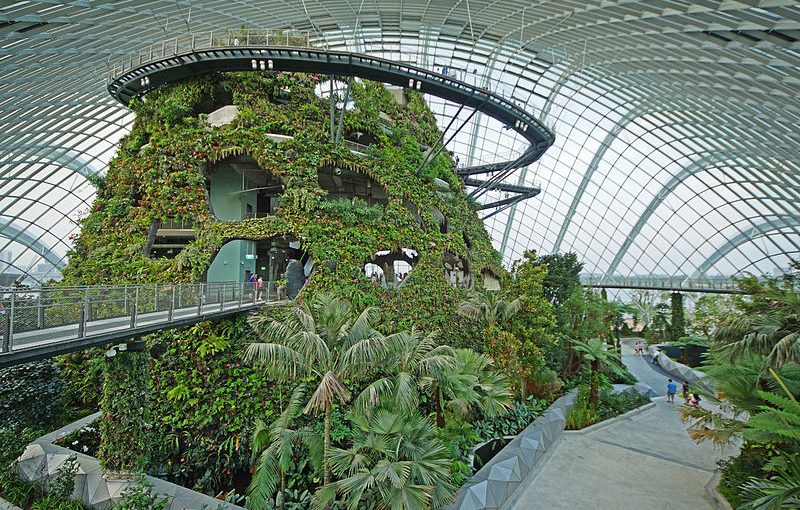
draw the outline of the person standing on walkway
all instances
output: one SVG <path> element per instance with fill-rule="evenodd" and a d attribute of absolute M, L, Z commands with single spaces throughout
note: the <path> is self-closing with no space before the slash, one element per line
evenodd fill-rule
<path fill-rule="evenodd" d="M 660 364 L 658 362 L 658 359 L 660 355 L 660 349 L 656 349 L 652 357 L 652 364 L 656 365 Z"/>
<path fill-rule="evenodd" d="M 677 385 L 671 380 L 673 379 L 668 379 L 667 390 L 667 401 L 671 403 L 674 403 L 675 393 L 676 393 Z"/>
<path fill-rule="evenodd" d="M 684 380 L 682 384 L 682 393 L 681 395 L 684 399 L 684 404 L 688 406 L 690 399 L 689 389 L 689 385 L 688 381 Z"/>

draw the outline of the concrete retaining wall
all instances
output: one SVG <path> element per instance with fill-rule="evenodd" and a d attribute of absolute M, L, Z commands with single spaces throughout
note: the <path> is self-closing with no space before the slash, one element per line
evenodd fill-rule
<path fill-rule="evenodd" d="M 511 441 L 464 484 L 457 494 L 455 503 L 448 510 L 499 510 L 511 497 L 519 486 L 534 469 L 546 460 L 554 445 L 563 435 L 567 414 L 574 404 L 577 391 L 573 390 L 566 395 L 556 400 L 543 415 L 539 417 Z M 635 391 L 650 398 L 655 395 L 650 387 L 642 382 L 635 385 L 614 385 L 613 390 L 616 393 Z"/>
<path fill-rule="evenodd" d="M 72 497 L 100 510 L 104 510 L 114 505 L 125 490 L 135 482 L 128 480 L 106 480 L 97 459 L 54 444 L 53 442 L 92 423 L 100 414 L 96 413 L 39 438 L 27 447 L 18 461 L 18 472 L 23 479 L 30 481 L 53 478 L 61 466 L 71 457 L 78 461 L 78 470 L 75 477 L 75 487 Z M 146 476 L 147 481 L 154 486 L 152 492 L 167 499 L 168 503 L 167 510 L 180 510 L 189 509 L 194 510 L 207 509 L 244 510 L 239 507 L 160 479 Z"/>
<path fill-rule="evenodd" d="M 689 382 L 690 386 L 698 386 L 707 391 L 713 393 L 714 390 L 710 383 L 705 379 L 705 374 L 688 366 L 678 362 L 669 357 L 662 351 L 658 358 L 658 364 L 661 368 L 672 376 L 679 386 L 683 380 Z M 657 346 L 650 346 L 649 349 L 651 355 L 655 353 Z"/>
<path fill-rule="evenodd" d="M 548 450 L 562 435 L 566 420 L 566 415 L 573 405 L 577 392 L 574 390 L 555 401 L 546 412 L 527 427 L 493 458 L 476 473 L 457 493 L 455 504 L 450 507 L 451 510 L 499 509 L 508 499 L 529 473 L 545 456 Z"/>
<path fill-rule="evenodd" d="M 20 508 L 15 506 L 6 500 L 2 498 L 0 498 L 0 510 L 21 510 Z"/>

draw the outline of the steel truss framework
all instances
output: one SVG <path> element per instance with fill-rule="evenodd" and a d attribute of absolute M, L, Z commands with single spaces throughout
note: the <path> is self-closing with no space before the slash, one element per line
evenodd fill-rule
<path fill-rule="evenodd" d="M 400 61 L 494 91 L 535 116 L 556 132 L 556 143 L 542 157 L 479 198 L 482 203 L 503 202 L 515 187 L 542 190 L 539 195 L 491 216 L 486 222 L 507 262 L 532 248 L 540 252 L 576 251 L 589 272 L 609 278 L 656 274 L 674 278 L 777 270 L 800 252 L 800 7 L 794 1 L 648 0 L 637 1 L 567 0 L 538 2 L 483 0 L 400 2 L 337 0 L 293 2 L 221 0 L 106 0 L 4 1 L 0 14 L 0 249 L 14 252 L 9 265 L 29 273 L 41 260 L 56 268 L 62 265 L 79 215 L 94 196 L 86 177 L 103 171 L 133 117 L 107 95 L 104 77 L 117 61 L 150 44 L 174 37 L 242 26 L 306 31 L 318 46 Z M 479 112 L 448 146 L 467 168 L 513 160 L 524 153 L 529 141 Z M 451 103 L 430 98 L 443 126 L 462 113 Z"/>

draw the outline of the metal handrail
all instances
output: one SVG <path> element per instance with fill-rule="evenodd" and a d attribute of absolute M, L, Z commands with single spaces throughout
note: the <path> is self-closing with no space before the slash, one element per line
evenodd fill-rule
<path fill-rule="evenodd" d="M 179 35 L 147 46 L 119 60 L 117 64 L 109 68 L 107 75 L 107 85 L 127 72 L 153 61 L 201 50 L 261 46 L 281 46 L 289 48 L 300 48 L 329 49 L 326 41 L 318 37 L 313 39 L 311 31 L 268 29 L 261 30 L 249 29 L 240 30 L 220 30 Z M 504 106 L 525 112 L 525 108 L 520 105 L 524 100 L 518 100 L 500 88 L 491 91 L 478 86 L 472 86 L 440 72 L 426 70 L 411 66 L 403 66 L 413 68 L 418 71 L 416 75 L 439 79 L 464 90 L 482 89 L 498 97 Z M 395 63 L 385 61 L 390 65 Z"/>
<path fill-rule="evenodd" d="M 705 290 L 738 291 L 739 289 L 733 280 L 729 279 L 702 279 L 658 277 L 643 278 L 639 277 L 622 277 L 618 276 L 610 277 L 596 277 L 588 275 L 581 275 L 581 283 L 586 286 L 607 287 L 616 287 L 649 288 L 655 290 L 692 289 Z"/>
<path fill-rule="evenodd" d="M 0 288 L 0 356 L 27 349 L 62 343 L 134 329 L 144 325 L 152 327 L 162 324 L 166 327 L 178 319 L 185 320 L 216 312 L 227 312 L 252 308 L 279 299 L 277 281 L 264 281 L 261 288 L 254 282 L 171 283 L 41 287 L 37 288 Z"/>
<path fill-rule="evenodd" d="M 151 61 L 198 50 L 244 46 L 273 46 L 323 48 L 327 47 L 324 41 L 312 43 L 310 31 L 268 29 L 264 30 L 243 29 L 241 30 L 220 30 L 188 34 L 182 34 L 166 40 L 146 46 L 131 54 L 126 58 L 120 59 L 119 63 L 110 68 L 107 78 L 108 83 L 128 71 Z"/>

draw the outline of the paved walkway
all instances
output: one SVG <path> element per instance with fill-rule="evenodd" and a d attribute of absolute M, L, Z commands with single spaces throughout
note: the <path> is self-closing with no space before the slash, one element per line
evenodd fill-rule
<path fill-rule="evenodd" d="M 656 397 L 655 407 L 628 418 L 605 425 L 586 433 L 567 433 L 555 447 L 551 456 L 538 471 L 531 474 L 503 508 L 507 510 L 551 509 L 636 510 L 716 510 L 717 506 L 706 487 L 712 477 L 718 459 L 737 453 L 732 447 L 722 452 L 707 444 L 697 445 L 689 437 L 684 424 L 680 421 L 678 405 L 668 404 L 664 397 Z M 624 346 L 623 361 L 638 379 L 648 384 L 662 396 L 666 393 L 667 375 L 651 364 L 649 358 L 634 357 L 631 346 Z"/>

